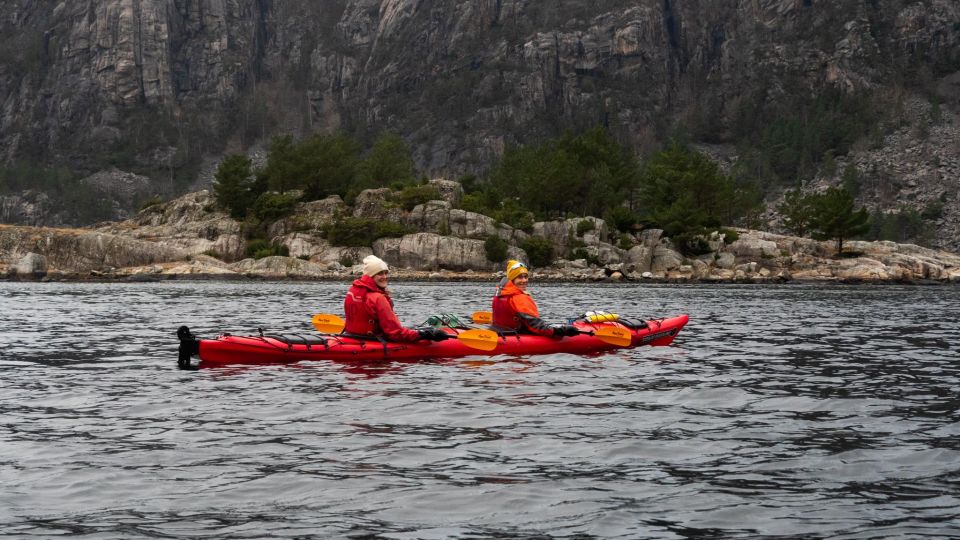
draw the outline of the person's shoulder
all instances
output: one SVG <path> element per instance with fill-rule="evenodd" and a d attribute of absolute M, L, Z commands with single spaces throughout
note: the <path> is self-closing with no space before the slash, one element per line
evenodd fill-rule
<path fill-rule="evenodd" d="M 389 294 L 383 290 L 377 289 L 371 289 L 366 296 L 376 302 L 386 301 L 389 302 L 390 298 Z"/>
<path fill-rule="evenodd" d="M 361 288 L 373 293 L 380 292 L 380 289 L 376 285 L 365 279 L 362 277 L 357 279 L 352 282 L 352 287 Z"/>

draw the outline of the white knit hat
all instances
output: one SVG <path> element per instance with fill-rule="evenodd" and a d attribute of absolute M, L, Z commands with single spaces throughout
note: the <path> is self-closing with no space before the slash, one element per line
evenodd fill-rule
<path fill-rule="evenodd" d="M 388 270 L 388 264 L 381 259 L 373 255 L 369 255 L 363 259 L 363 274 L 371 277 L 383 271 Z"/>

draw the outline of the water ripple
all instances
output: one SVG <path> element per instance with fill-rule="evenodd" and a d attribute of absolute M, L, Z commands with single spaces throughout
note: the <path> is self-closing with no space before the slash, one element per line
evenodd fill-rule
<path fill-rule="evenodd" d="M 169 537 L 274 538 L 368 536 L 382 538 L 551 538 L 960 537 L 960 421 L 956 351 L 960 328 L 946 313 L 957 313 L 960 290 L 940 287 L 534 285 L 545 318 L 559 321 L 591 308 L 642 316 L 690 313 L 691 321 L 673 347 L 615 352 L 591 358 L 560 354 L 530 358 L 503 357 L 365 364 L 333 362 L 181 372 L 175 369 L 175 328 L 187 322 L 197 334 L 310 331 L 309 314 L 341 311 L 343 284 L 177 282 L 148 284 L 0 284 L 0 486 L 0 535 L 21 538 L 78 535 L 94 538 Z M 490 287 L 478 284 L 399 284 L 394 292 L 401 321 L 416 323 L 434 311 L 464 313 L 487 308 Z"/>

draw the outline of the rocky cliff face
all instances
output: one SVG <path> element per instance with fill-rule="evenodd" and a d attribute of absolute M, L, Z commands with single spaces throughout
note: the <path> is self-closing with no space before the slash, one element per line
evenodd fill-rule
<path fill-rule="evenodd" d="M 821 92 L 824 88 L 888 90 L 907 93 L 919 78 L 940 91 L 921 98 L 936 104 L 948 124 L 959 105 L 954 74 L 960 67 L 960 3 L 953 0 L 739 0 L 735 2 L 651 0 L 560 0 L 548 3 L 523 0 L 463 0 L 444 2 L 413 0 L 336 0 L 327 2 L 250 0 L 62 1 L 0 0 L 0 33 L 0 159 L 66 163 L 91 175 L 114 166 L 149 174 L 157 192 L 174 193 L 192 179 L 178 176 L 208 157 L 239 150 L 279 132 L 346 131 L 365 138 L 386 129 L 402 134 L 414 149 L 418 163 L 426 174 L 482 172 L 506 145 L 554 136 L 563 129 L 605 124 L 643 153 L 665 139 L 676 127 L 693 128 L 708 143 L 728 142 L 730 127 L 745 105 L 761 107 L 790 95 Z M 911 140 L 932 139 L 941 163 L 957 158 L 960 151 L 931 131 L 910 134 Z M 928 191 L 957 178 L 952 168 L 917 177 L 917 190 Z M 960 211 L 955 198 L 946 197 L 945 218 L 956 225 Z M 895 155 L 904 145 L 882 140 L 872 148 Z M 940 244 L 956 247 L 958 240 L 940 237 Z M 886 184 L 910 183 L 897 176 Z"/>

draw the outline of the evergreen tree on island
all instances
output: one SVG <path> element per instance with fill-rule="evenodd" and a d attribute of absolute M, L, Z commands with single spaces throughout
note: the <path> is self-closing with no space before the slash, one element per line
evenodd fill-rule
<path fill-rule="evenodd" d="M 854 198 L 847 189 L 834 187 L 815 197 L 813 205 L 814 209 L 811 226 L 814 231 L 814 238 L 821 240 L 835 238 L 837 242 L 837 256 L 842 256 L 844 238 L 848 239 L 865 233 L 870 229 L 869 218 L 869 213 L 864 206 L 854 212 Z"/>

